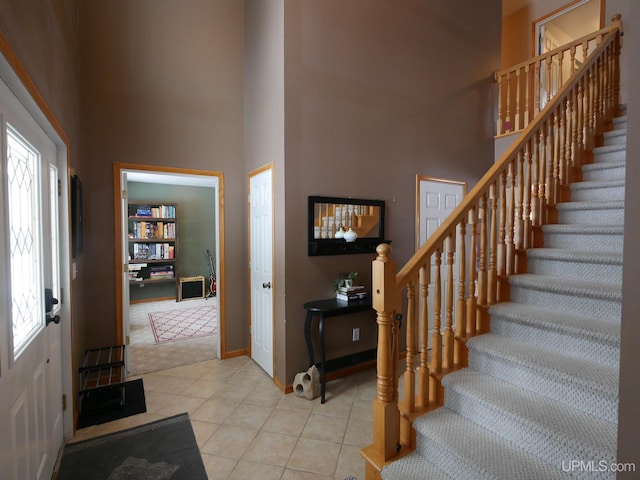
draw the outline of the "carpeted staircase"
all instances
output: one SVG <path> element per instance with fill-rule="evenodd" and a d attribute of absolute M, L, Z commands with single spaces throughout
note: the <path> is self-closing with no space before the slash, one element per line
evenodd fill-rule
<path fill-rule="evenodd" d="M 614 479 L 616 474 L 608 468 L 616 459 L 618 389 L 626 137 L 626 117 L 616 117 L 612 131 L 605 133 L 603 146 L 594 148 L 594 163 L 583 167 L 583 181 L 571 185 L 571 201 L 558 205 L 558 224 L 543 226 L 545 247 L 527 250 L 528 273 L 510 277 L 510 301 L 490 307 L 491 333 L 468 340 L 469 367 L 444 377 L 445 399 L 444 406 L 416 420 L 417 450 L 384 468 L 381 475 L 385 480 L 432 479 L 471 480 L 475 479 L 538 480 L 571 478 L 586 479 Z"/>

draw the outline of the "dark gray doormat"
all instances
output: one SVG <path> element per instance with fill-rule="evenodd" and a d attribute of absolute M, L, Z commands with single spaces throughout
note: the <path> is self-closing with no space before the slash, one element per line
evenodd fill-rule
<path fill-rule="evenodd" d="M 67 444 L 64 449 L 56 480 L 208 480 L 188 415 L 184 413 L 175 416 L 119 432 L 80 442 Z"/>
<path fill-rule="evenodd" d="M 120 387 L 112 387 L 96 392 L 92 392 L 83 401 L 83 407 L 78 419 L 77 429 L 108 422 L 122 418 L 146 412 L 146 405 L 143 382 L 142 378 L 136 380 L 128 381 L 124 383 L 125 395 L 125 403 L 122 407 L 119 404 L 121 397 Z"/>

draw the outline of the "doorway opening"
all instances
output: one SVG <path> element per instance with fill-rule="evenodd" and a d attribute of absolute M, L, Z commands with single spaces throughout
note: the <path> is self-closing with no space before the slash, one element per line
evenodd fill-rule
<path fill-rule="evenodd" d="M 224 223 L 222 174 L 216 172 L 125 164 L 114 164 L 116 229 L 117 299 L 117 341 L 128 345 L 127 371 L 130 376 L 220 358 L 225 350 L 224 266 L 224 247 L 222 229 Z"/>

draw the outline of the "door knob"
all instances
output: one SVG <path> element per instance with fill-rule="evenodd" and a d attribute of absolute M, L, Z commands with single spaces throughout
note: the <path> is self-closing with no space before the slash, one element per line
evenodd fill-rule
<path fill-rule="evenodd" d="M 45 288 L 45 319 L 47 327 L 51 323 L 59 324 L 60 320 L 60 315 L 51 316 L 50 313 L 53 309 L 53 306 L 58 304 L 60 302 L 55 298 L 53 296 L 53 291 L 49 288 Z"/>
<path fill-rule="evenodd" d="M 264 288 L 271 288 L 271 282 L 265 282 L 267 283 L 263 283 L 262 286 Z"/>

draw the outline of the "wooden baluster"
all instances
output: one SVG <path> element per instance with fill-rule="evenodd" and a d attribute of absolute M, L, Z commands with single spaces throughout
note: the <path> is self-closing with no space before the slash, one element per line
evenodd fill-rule
<path fill-rule="evenodd" d="M 498 86 L 498 114 L 496 130 L 497 131 L 497 135 L 501 135 L 503 132 L 503 115 L 502 117 L 503 110 L 502 103 L 503 91 L 502 84 L 503 80 L 503 76 L 498 76 L 497 80 Z"/>
<path fill-rule="evenodd" d="M 591 148 L 592 126 L 592 72 L 590 68 L 585 74 L 584 110 L 583 115 L 583 123 L 584 127 L 583 138 L 583 150 L 587 151 Z"/>
<path fill-rule="evenodd" d="M 567 126 L 567 113 L 569 106 L 569 102 L 570 94 L 563 99 L 559 117 L 558 143 L 559 143 L 558 159 L 554 167 L 555 191 L 555 204 L 559 201 L 560 186 L 566 184 L 566 148 Z"/>
<path fill-rule="evenodd" d="M 453 233 L 448 236 L 445 242 L 446 254 L 447 282 L 446 280 L 445 314 L 444 349 L 443 369 L 446 370 L 453 368 L 454 352 L 453 310 L 454 298 L 454 278 L 453 271 L 455 248 L 455 238 Z"/>
<path fill-rule="evenodd" d="M 420 322 L 420 365 L 418 368 L 418 395 L 417 404 L 419 408 L 425 409 L 429 406 L 430 394 L 429 384 L 430 382 L 430 374 L 428 364 L 428 332 L 429 328 L 428 307 L 428 287 L 430 279 L 430 269 L 429 265 L 423 265 L 420 269 L 419 274 L 421 307 Z"/>
<path fill-rule="evenodd" d="M 468 338 L 475 335 L 476 331 L 476 283 L 477 277 L 476 273 L 478 267 L 476 263 L 476 248 L 478 247 L 476 238 L 477 232 L 475 209 L 473 207 L 469 210 L 468 217 L 468 222 L 470 225 L 470 244 L 469 273 L 469 288 L 467 300 L 466 313 L 467 317 L 466 324 L 466 333 Z"/>
<path fill-rule="evenodd" d="M 480 224 L 480 266 L 478 272 L 478 296 L 477 300 L 478 304 L 484 307 L 487 305 L 487 265 L 486 263 L 487 257 L 487 196 L 485 193 L 480 200 L 479 214 Z M 476 331 L 482 332 L 483 324 L 482 319 L 483 321 L 482 311 L 477 308 L 476 327 Z"/>
<path fill-rule="evenodd" d="M 439 248 L 434 252 L 435 260 L 434 303 L 434 328 L 432 336 L 432 351 L 431 370 L 436 373 L 442 373 L 442 344 L 441 321 L 442 286 L 441 283 L 441 249 Z"/>
<path fill-rule="evenodd" d="M 489 249 L 489 266 L 487 280 L 487 301 L 489 305 L 496 303 L 497 293 L 497 270 L 496 265 L 497 237 L 497 186 L 495 182 L 490 187 L 489 194 L 491 211 L 489 240 L 490 244 Z"/>
<path fill-rule="evenodd" d="M 393 369 L 394 357 L 398 357 L 397 342 L 397 322 L 395 318 L 396 303 L 397 299 L 395 282 L 396 268 L 395 261 L 390 257 L 391 247 L 387 244 L 380 244 L 376 250 L 378 255 L 372 264 L 372 273 L 373 293 L 372 297 L 373 307 L 377 313 L 378 335 L 377 360 L 377 394 L 373 404 L 374 424 L 374 450 L 379 457 L 386 461 L 390 459 L 396 455 L 400 439 L 400 417 L 397 402 L 397 386 Z"/>
<path fill-rule="evenodd" d="M 558 57 L 558 87 L 555 93 L 562 87 L 564 83 L 563 74 L 563 63 L 564 55 L 565 51 L 563 50 L 559 52 Z"/>
<path fill-rule="evenodd" d="M 524 199 L 523 204 L 524 208 L 523 215 L 523 248 L 526 249 L 530 248 L 532 243 L 532 224 L 531 220 L 532 204 L 532 193 L 533 189 L 532 180 L 533 177 L 532 172 L 532 141 L 530 138 L 525 145 L 524 162 L 525 160 L 525 178 L 523 192 Z"/>
<path fill-rule="evenodd" d="M 508 170 L 509 178 L 509 192 L 507 221 L 508 235 L 508 242 L 506 246 L 506 275 L 512 275 L 514 272 L 515 250 L 515 220 L 516 216 L 515 209 L 515 203 L 516 199 L 515 194 L 516 184 L 515 177 L 517 169 L 516 161 L 512 160 L 509 164 Z"/>
<path fill-rule="evenodd" d="M 575 62 L 576 47 L 573 44 L 570 48 L 570 63 L 571 61 L 570 68 L 570 76 L 571 74 L 572 76 L 575 71 L 576 60 Z"/>
<path fill-rule="evenodd" d="M 523 127 L 525 128 L 529 125 L 530 113 L 531 110 L 530 105 L 530 98 L 531 74 L 529 65 L 527 64 L 525 67 L 525 106 L 524 119 L 524 123 Z"/>
<path fill-rule="evenodd" d="M 511 77 L 511 73 L 508 71 L 506 81 L 506 114 L 504 126 L 505 132 L 508 132 L 512 131 L 511 118 L 510 119 L 511 113 L 511 100 L 510 95 Z"/>
<path fill-rule="evenodd" d="M 551 68 L 551 56 L 547 56 L 545 60 L 545 65 L 546 73 L 545 77 L 546 91 L 546 99 L 545 106 L 551 99 L 553 85 L 552 87 Z"/>
<path fill-rule="evenodd" d="M 415 412 L 415 379 L 414 362 L 416 338 L 415 335 L 416 326 L 415 303 L 416 299 L 415 294 L 415 285 L 413 280 L 408 283 L 406 290 L 407 302 L 406 335 L 406 351 L 404 381 L 404 405 L 409 413 Z"/>
<path fill-rule="evenodd" d="M 553 112 L 548 124 L 548 150 L 549 156 L 547 160 L 546 184 L 545 189 L 547 206 L 551 206 L 555 205 L 556 198 L 555 191 L 555 185 L 553 177 L 553 173 L 557 160 L 557 150 L 558 146 L 556 141 L 559 122 L 557 107 Z M 548 222 L 548 212 L 547 214 L 547 224 Z"/>
<path fill-rule="evenodd" d="M 455 343 L 454 365 L 466 365 L 466 356 L 464 353 L 464 341 L 463 339 L 466 335 L 466 310 L 465 289 L 466 267 L 466 226 L 464 221 L 460 221 L 458 227 L 459 231 L 458 238 L 457 252 L 458 272 L 458 297 L 456 305 L 456 333 L 457 339 Z"/>
<path fill-rule="evenodd" d="M 536 61 L 534 64 L 534 96 L 535 94 L 534 103 L 534 110 L 533 115 L 535 119 L 540 110 L 540 91 L 542 87 L 540 80 L 540 62 Z"/>
<path fill-rule="evenodd" d="M 516 73 L 516 106 L 515 123 L 514 130 L 518 131 L 522 129 L 522 124 L 521 99 L 521 81 L 520 74 L 521 68 L 517 68 Z"/>
<path fill-rule="evenodd" d="M 546 121 L 541 125 L 540 136 L 540 145 L 538 189 L 538 226 L 539 226 L 547 222 L 546 207 L 546 182 L 547 160 L 547 136 L 548 124 Z"/>
<path fill-rule="evenodd" d="M 516 249 L 524 249 L 524 221 L 523 223 L 524 209 L 523 201 L 524 197 L 524 148 L 521 148 L 518 153 L 517 157 L 518 159 L 518 163 L 516 171 L 517 177 L 517 199 L 515 211 L 515 222 L 514 243 Z"/>
<path fill-rule="evenodd" d="M 539 201 L 538 197 L 539 187 L 539 155 L 540 133 L 539 131 L 534 133 L 533 138 L 532 165 L 532 174 L 531 197 L 531 222 L 533 227 L 537 227 L 539 224 Z"/>
<path fill-rule="evenodd" d="M 497 189 L 497 193 L 499 201 L 499 226 L 498 230 L 499 234 L 496 253 L 497 257 L 497 275 L 504 275 L 506 272 L 506 224 L 507 210 L 506 201 L 507 197 L 506 192 L 506 187 L 507 179 L 506 181 L 507 172 L 503 171 L 500 175 L 500 183 Z"/>

